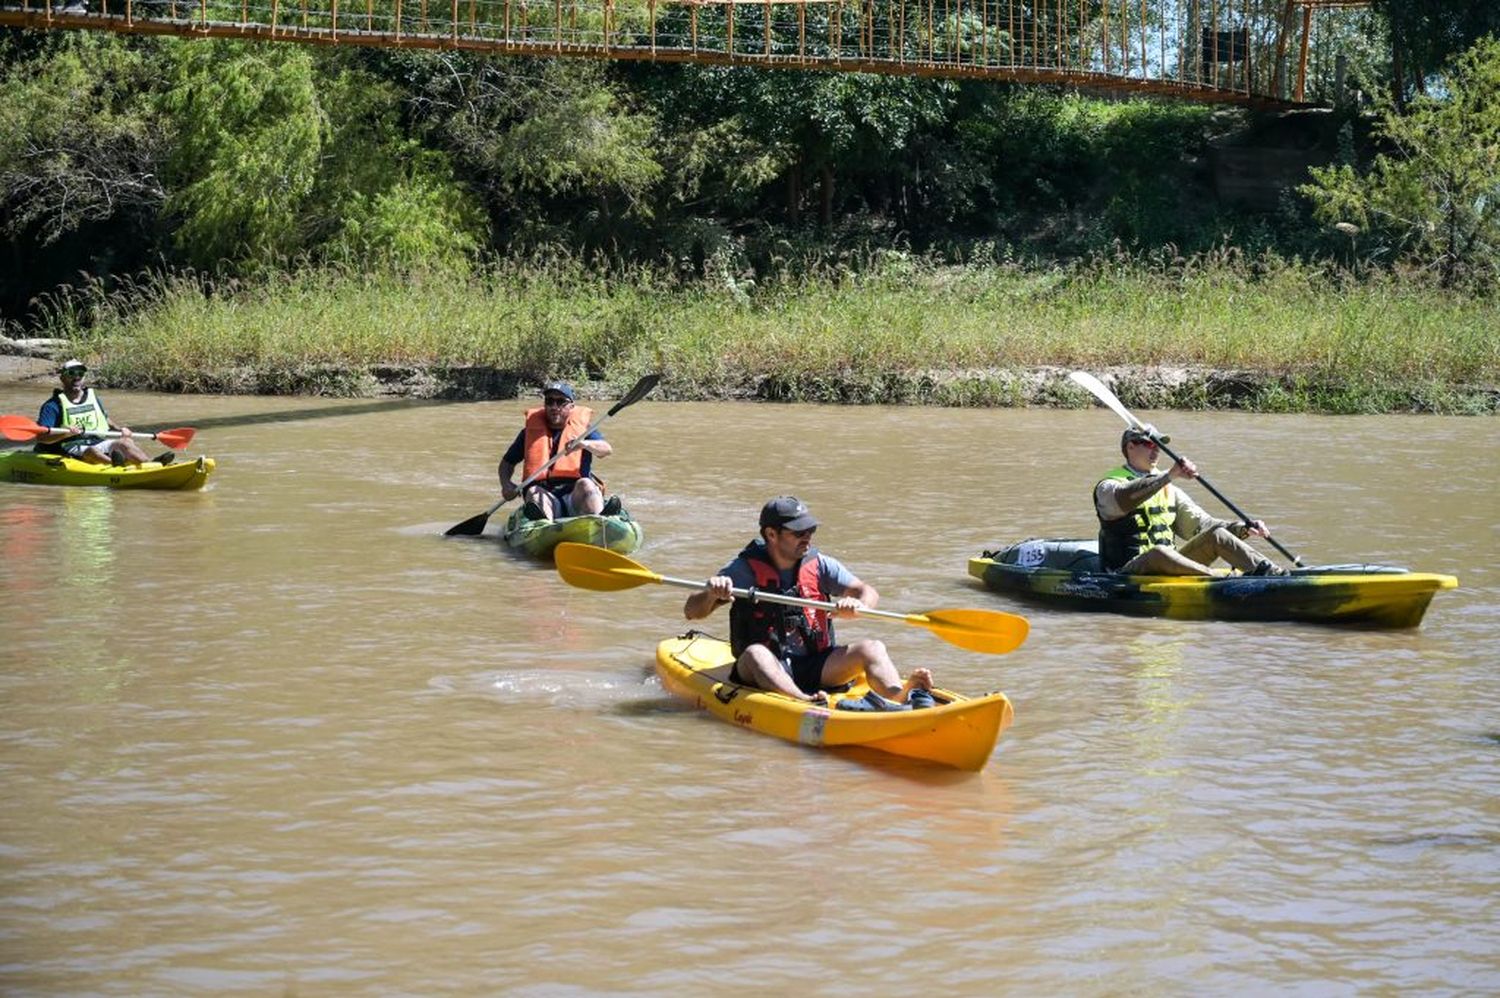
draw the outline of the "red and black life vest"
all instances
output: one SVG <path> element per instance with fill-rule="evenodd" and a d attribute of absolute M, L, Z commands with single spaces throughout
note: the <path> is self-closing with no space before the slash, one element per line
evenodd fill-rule
<path fill-rule="evenodd" d="M 826 610 L 783 605 L 778 603 L 736 599 L 730 609 L 730 641 L 733 654 L 737 657 L 751 644 L 765 644 L 780 658 L 786 659 L 789 636 L 794 630 L 802 635 L 802 648 L 808 653 L 825 650 L 834 646 L 833 621 Z M 827 600 L 820 587 L 818 550 L 810 549 L 797 566 L 794 585 L 786 589 L 782 589 L 780 572 L 770 560 L 764 545 L 752 542 L 739 555 L 754 572 L 755 589 L 812 600 Z"/>

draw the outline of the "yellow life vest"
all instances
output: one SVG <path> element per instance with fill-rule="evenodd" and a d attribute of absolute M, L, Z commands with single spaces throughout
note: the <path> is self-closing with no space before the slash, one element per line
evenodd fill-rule
<path fill-rule="evenodd" d="M 1173 546 L 1175 541 L 1174 525 L 1177 514 L 1175 491 L 1168 483 L 1127 515 L 1108 521 L 1095 510 L 1100 521 L 1099 548 L 1102 566 L 1107 571 L 1115 571 L 1145 550 L 1158 546 Z M 1125 465 L 1114 469 L 1099 481 L 1132 480 L 1142 475 Z"/>
<path fill-rule="evenodd" d="M 55 393 L 62 411 L 61 426 L 75 427 L 85 434 L 93 436 L 102 436 L 110 431 L 109 421 L 102 406 L 98 401 L 92 388 L 86 388 L 82 399 L 76 403 L 70 401 L 65 391 L 59 390 Z"/>

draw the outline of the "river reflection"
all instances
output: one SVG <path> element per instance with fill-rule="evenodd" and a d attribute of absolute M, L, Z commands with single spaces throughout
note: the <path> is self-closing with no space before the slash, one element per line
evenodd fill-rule
<path fill-rule="evenodd" d="M 518 428 L 527 400 L 448 405 L 108 394 L 112 413 L 134 425 L 198 425 L 194 449 L 220 461 L 208 491 L 162 495 L 0 485 L 0 595 L 7 608 L 0 677 L 0 855 L 0 991 L 29 994 L 376 993 L 711 993 L 723 991 L 1014 993 L 1492 992 L 1500 986 L 1499 685 L 1491 651 L 1500 641 L 1493 500 L 1500 483 L 1491 421 L 1146 412 L 1228 493 L 1312 562 L 1391 562 L 1460 576 L 1460 590 L 1439 594 L 1421 630 L 1397 632 L 1074 615 L 1006 602 L 966 576 L 969 556 L 1027 536 L 1089 536 L 1088 488 L 1117 458 L 1118 422 L 1106 411 L 981 411 L 639 402 L 605 427 L 617 452 L 600 467 L 647 528 L 639 560 L 662 575 L 706 577 L 747 541 L 764 498 L 793 491 L 822 519 L 818 542 L 881 590 L 887 610 L 982 606 L 1026 613 L 1031 638 L 1006 658 L 965 653 L 916 628 L 852 621 L 840 633 L 884 638 L 902 665 L 931 665 L 944 685 L 970 693 L 1004 689 L 1017 716 L 982 773 L 958 774 L 871 752 L 810 750 L 732 728 L 667 697 L 650 672 L 655 642 L 683 630 L 682 591 L 654 585 L 612 594 L 574 590 L 493 540 L 442 538 L 441 531 L 493 502 L 497 454 Z M 33 412 L 43 391 L 0 385 L 0 412 Z"/>

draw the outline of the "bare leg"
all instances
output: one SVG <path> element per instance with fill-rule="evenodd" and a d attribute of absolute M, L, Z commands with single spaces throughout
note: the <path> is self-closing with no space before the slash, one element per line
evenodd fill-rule
<path fill-rule="evenodd" d="M 745 649 L 737 661 L 738 674 L 758 688 L 776 692 L 804 702 L 826 702 L 828 696 L 821 691 L 811 696 L 798 688 L 779 660 L 766 645 L 754 644 Z"/>
<path fill-rule="evenodd" d="M 1158 546 L 1147 550 L 1129 561 L 1118 570 L 1121 574 L 1146 575 L 1200 576 L 1210 577 L 1214 573 L 1206 566 L 1174 549 L 1162 546 Z"/>
<path fill-rule="evenodd" d="M 533 486 L 526 491 L 525 500 L 533 503 L 542 511 L 544 518 L 549 520 L 556 519 L 559 511 L 553 496 L 549 491 L 538 486 Z"/>
<path fill-rule="evenodd" d="M 575 515 L 599 514 L 602 510 L 604 502 L 602 493 L 598 486 L 591 478 L 581 478 L 576 483 L 571 494 L 571 506 Z"/>
<path fill-rule="evenodd" d="M 131 438 L 123 437 L 114 441 L 113 453 L 119 453 L 129 463 L 137 465 L 146 462 L 149 458 L 142 448 Z"/>
<path fill-rule="evenodd" d="M 907 680 L 903 682 L 882 641 L 868 639 L 836 648 L 825 661 L 822 676 L 823 684 L 829 686 L 841 685 L 863 674 L 872 690 L 887 698 L 905 703 L 912 688 L 930 689 L 932 685 L 931 672 L 924 668 L 915 669 Z"/>

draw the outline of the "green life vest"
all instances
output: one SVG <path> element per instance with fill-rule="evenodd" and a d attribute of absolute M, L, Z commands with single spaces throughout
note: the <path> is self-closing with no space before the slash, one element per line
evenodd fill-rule
<path fill-rule="evenodd" d="M 86 388 L 82 399 L 76 403 L 70 401 L 65 392 L 59 390 L 56 394 L 62 411 L 61 425 L 75 427 L 87 435 L 101 437 L 110 431 L 109 421 L 102 406 L 98 401 L 92 388 Z"/>
<path fill-rule="evenodd" d="M 1174 491 L 1169 485 L 1165 485 L 1133 511 L 1118 519 L 1107 520 L 1100 514 L 1099 549 L 1102 566 L 1106 571 L 1115 571 L 1145 550 L 1157 546 L 1173 546 L 1175 535 L 1173 529 L 1177 513 Z M 1101 481 L 1116 480 L 1132 480 L 1142 475 L 1126 466 L 1112 469 Z"/>

